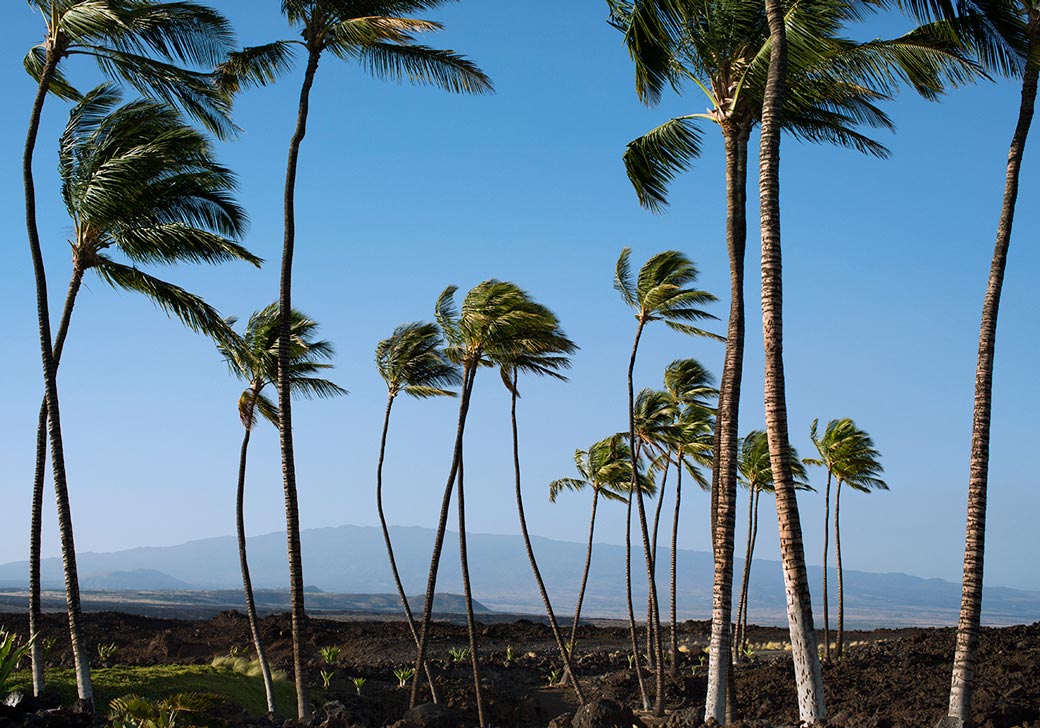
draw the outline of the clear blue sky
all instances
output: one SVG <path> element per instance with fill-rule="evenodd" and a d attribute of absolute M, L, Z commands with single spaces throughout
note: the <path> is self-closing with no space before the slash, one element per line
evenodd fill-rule
<path fill-rule="evenodd" d="M 373 366 L 373 346 L 401 322 L 431 318 L 435 297 L 450 283 L 464 290 L 488 277 L 514 280 L 556 312 L 580 346 L 569 383 L 521 382 L 520 428 L 529 522 L 534 533 L 581 541 L 590 501 L 574 494 L 548 505 L 547 482 L 573 473 L 572 451 L 625 426 L 625 369 L 635 323 L 610 284 L 620 248 L 631 245 L 636 262 L 668 247 L 685 251 L 701 268 L 701 286 L 721 296 L 714 313 L 724 319 L 728 310 L 721 138 L 707 128 L 704 158 L 673 187 L 671 211 L 658 217 L 639 209 L 619 159 L 627 141 L 675 114 L 703 111 L 706 101 L 691 95 L 646 110 L 634 96 L 630 63 L 599 1 L 469 2 L 436 13 L 448 28 L 428 42 L 466 53 L 494 77 L 497 95 L 472 98 L 372 81 L 352 66 L 329 56 L 319 70 L 300 170 L 294 300 L 339 348 L 335 380 L 352 392 L 345 400 L 301 403 L 294 412 L 303 527 L 374 523 L 374 463 L 386 391 Z M 782 175 L 787 390 L 793 444 L 808 455 L 810 420 L 850 416 L 871 433 L 882 453 L 891 492 L 842 498 L 845 567 L 960 579 L 978 314 L 991 256 L 1007 151 L 1019 101 L 1014 81 L 958 90 L 939 105 L 905 94 L 888 107 L 899 132 L 881 137 L 895 155 L 884 162 L 841 150 L 784 142 Z M 183 329 L 147 303 L 90 278 L 81 294 L 59 379 L 76 539 L 80 550 L 112 550 L 233 533 L 234 479 L 242 429 L 234 406 L 242 385 L 231 379 L 211 343 Z M 1040 590 L 1034 559 L 1040 498 L 1031 461 L 1040 398 L 1032 370 L 1040 351 L 1033 283 L 1038 273 L 1038 163 L 1029 149 L 1000 317 L 994 408 L 986 582 Z M 32 277 L 24 230 L 19 159 L 35 85 L 21 72 L 21 55 L 42 36 L 42 23 L 22 2 L 4 6 L 0 74 L 9 101 L 0 121 L 0 204 L 8 224 L 0 297 L 7 318 L 0 450 L 5 526 L 0 532 L 0 562 L 26 558 L 35 423 L 41 385 Z M 241 199 L 253 219 L 246 244 L 270 263 L 258 272 L 243 265 L 166 271 L 169 278 L 203 295 L 224 313 L 244 317 L 276 298 L 285 154 L 295 115 L 300 75 L 294 72 L 273 88 L 247 92 L 237 107 L 243 138 L 220 147 L 220 156 L 241 175 Z M 395 524 L 435 526 L 454 430 L 454 402 L 399 402 L 385 470 L 389 518 Z M 466 442 L 470 530 L 515 534 L 507 396 L 496 375 L 480 374 Z M 59 307 L 69 275 L 68 221 L 57 194 L 55 148 L 68 108 L 52 97 L 45 108 L 36 165 L 41 227 L 53 307 Z M 284 528 L 277 435 L 264 424 L 253 437 L 248 486 L 248 528 L 252 534 Z M 756 181 L 752 175 L 748 269 L 748 330 L 740 429 L 760 428 L 763 422 Z M 693 355 L 718 373 L 723 347 L 659 329 L 647 332 L 637 370 L 639 385 L 658 386 L 666 362 Z M 247 46 L 290 36 L 274 2 L 220 1 Z M 690 492 L 684 500 L 682 547 L 708 549 L 707 495 Z M 800 499 L 809 562 L 821 562 L 822 498 L 809 493 Z M 622 510 L 606 508 L 598 533 L 602 541 L 621 542 Z M 758 555 L 776 557 L 776 533 L 766 510 Z M 58 554 L 52 495 L 48 492 L 45 553 Z M 73 57 L 68 69 L 85 86 L 97 79 L 87 60 Z"/>

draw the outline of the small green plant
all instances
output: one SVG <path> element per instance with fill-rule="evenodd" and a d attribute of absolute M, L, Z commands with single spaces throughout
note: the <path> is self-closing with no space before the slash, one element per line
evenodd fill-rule
<path fill-rule="evenodd" d="M 334 645 L 326 646 L 320 648 L 319 653 L 326 665 L 336 665 L 341 654 L 341 648 Z"/>
<path fill-rule="evenodd" d="M 235 657 L 229 656 L 218 656 L 212 660 L 211 666 L 215 668 L 226 669 L 236 673 L 252 677 L 258 677 L 262 675 L 262 670 L 258 660 L 254 659 L 250 659 L 240 656 Z M 272 679 L 275 681 L 282 681 L 286 679 L 287 675 L 284 671 L 278 670 L 272 670 Z"/>
<path fill-rule="evenodd" d="M 696 676 L 699 670 L 703 669 L 705 665 L 706 661 L 706 655 L 702 653 L 699 656 L 697 664 L 693 665 L 691 669 L 693 675 Z"/>
<path fill-rule="evenodd" d="M 355 677 L 351 680 L 357 692 L 357 695 L 361 695 L 362 688 L 366 682 L 366 678 L 362 677 Z"/>
<path fill-rule="evenodd" d="M 505 652 L 505 659 L 508 661 L 513 661 L 516 657 L 516 653 L 514 647 L 511 645 L 507 645 Z"/>
<path fill-rule="evenodd" d="M 102 644 L 97 644 L 97 653 L 101 662 L 106 664 L 112 662 L 119 650 L 118 646 L 114 643 Z"/>
<path fill-rule="evenodd" d="M 16 647 L 17 635 L 9 632 L 4 628 L 0 628 L 0 694 L 6 694 L 3 690 L 8 680 L 17 667 L 19 663 L 29 652 L 35 639 L 35 635 L 20 646 Z"/>
<path fill-rule="evenodd" d="M 747 643 L 742 650 L 742 654 L 748 662 L 754 662 L 756 653 L 753 647 L 750 643 Z"/>
<path fill-rule="evenodd" d="M 50 656 L 54 650 L 57 644 L 57 638 L 51 636 L 43 639 L 41 643 L 42 650 L 45 657 Z"/>
<path fill-rule="evenodd" d="M 471 654 L 470 649 L 467 647 L 453 648 L 455 647 L 449 649 L 449 654 L 454 662 L 461 662 L 470 658 Z"/>
<path fill-rule="evenodd" d="M 547 682 L 550 687 L 559 683 L 561 676 L 561 671 L 557 669 L 552 669 L 547 677 Z"/>
<path fill-rule="evenodd" d="M 414 668 L 408 667 L 394 669 L 393 673 L 399 682 L 399 688 L 405 688 L 409 680 L 414 676 L 415 672 Z"/>
<path fill-rule="evenodd" d="M 330 687 L 331 681 L 334 676 L 334 671 L 326 669 L 322 669 L 320 672 L 323 684 L 323 689 L 327 690 Z"/>
<path fill-rule="evenodd" d="M 631 654 L 628 654 L 627 657 L 629 670 L 633 668 L 635 663 L 635 656 Z"/>
<path fill-rule="evenodd" d="M 228 650 L 228 656 L 232 658 L 238 658 L 241 654 L 241 648 L 237 645 L 232 645 Z"/>
<path fill-rule="evenodd" d="M 181 693 L 154 701 L 135 695 L 128 695 L 110 702 L 110 718 L 112 728 L 172 728 L 205 725 L 207 722 L 204 714 L 218 705 L 220 701 L 214 696 L 201 693 Z"/>

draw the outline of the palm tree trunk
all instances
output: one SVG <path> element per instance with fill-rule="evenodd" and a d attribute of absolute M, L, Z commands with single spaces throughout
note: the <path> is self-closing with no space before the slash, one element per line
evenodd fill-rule
<path fill-rule="evenodd" d="M 753 562 L 753 556 L 757 540 L 759 502 L 761 494 L 761 489 L 756 489 L 754 498 L 752 535 L 750 545 L 750 549 L 748 557 L 748 590 L 750 583 L 750 573 Z M 745 642 L 747 639 L 749 621 L 749 594 L 745 604 L 743 631 Z"/>
<path fill-rule="evenodd" d="M 831 644 L 829 626 L 828 566 L 830 517 L 830 492 L 832 475 L 828 467 L 828 476 L 825 491 L 825 516 L 824 539 L 823 568 L 822 586 L 823 594 L 824 645 L 824 658 L 829 661 Z M 837 533 L 837 520 L 835 520 L 835 525 Z M 837 519 L 837 506 L 835 517 Z"/>
<path fill-rule="evenodd" d="M 671 541 L 670 586 L 670 621 L 671 625 L 669 673 L 671 677 L 676 678 L 678 674 L 677 614 L 677 538 L 680 514 L 683 448 L 679 447 L 677 451 L 678 459 L 676 482 L 676 491 L 673 518 Z"/>
<path fill-rule="evenodd" d="M 481 728 L 486 726 L 479 670 L 479 657 L 477 649 L 475 620 L 473 610 L 467 551 L 465 517 L 464 482 L 464 459 L 460 442 L 457 477 L 457 498 L 459 537 L 460 563 L 463 585 L 468 637 L 476 703 L 478 716 L 478 723 Z"/>
<path fill-rule="evenodd" d="M 1038 44 L 1037 17 L 1030 9 L 1028 60 L 1023 78 L 1018 120 L 1009 150 L 1004 195 L 989 278 L 982 311 L 975 386 L 962 599 L 953 667 L 948 715 L 940 724 L 944 728 L 961 728 L 969 724 L 974 672 L 981 616 L 985 530 L 992 386 L 998 312 L 1018 192 L 1019 177 L 1026 141 L 1033 115 L 1037 90 L 1038 68 L 1034 60 Z"/>
<path fill-rule="evenodd" d="M 744 569 L 740 594 L 738 602 L 737 629 L 735 644 L 738 651 L 737 661 L 743 662 L 743 650 L 747 641 L 745 622 L 747 607 L 747 595 L 749 583 L 752 545 L 753 514 L 756 486 L 752 483 L 749 487 L 747 533 Z"/>
<path fill-rule="evenodd" d="M 656 687 L 653 711 L 655 716 L 663 716 L 664 706 L 664 672 L 662 648 L 660 637 L 660 620 L 653 557 L 650 542 L 642 489 L 638 487 L 637 476 L 637 452 L 635 444 L 634 401 L 633 372 L 644 322 L 640 321 L 635 338 L 627 374 L 629 421 L 629 439 L 630 449 L 633 454 L 633 470 L 631 484 L 631 489 L 635 492 L 638 516 L 647 570 L 648 588 L 652 617 L 648 622 L 648 628 L 655 636 L 652 653 L 656 657 L 655 672 Z"/>
<path fill-rule="evenodd" d="M 47 400 L 45 396 L 41 404 L 38 421 L 32 503 L 30 552 L 29 634 L 39 635 L 42 629 L 41 584 L 41 546 L 43 494 L 47 454 Z M 58 368 L 71 321 L 71 317 L 86 268 L 75 262 L 54 344 L 53 353 L 55 371 Z M 31 647 L 31 661 L 34 697 L 41 695 L 45 688 L 44 654 L 42 640 L 38 635 Z"/>
<path fill-rule="evenodd" d="M 592 504 L 586 558 L 575 609 L 573 624 L 567 651 L 569 655 L 573 656 L 574 652 L 581 611 L 591 564 L 595 523 L 599 494 L 599 488 L 593 485 L 593 500 Z"/>
<path fill-rule="evenodd" d="M 296 480 L 292 434 L 290 376 L 289 368 L 291 341 L 291 290 L 292 268 L 295 239 L 295 220 L 294 197 L 300 146 L 306 134 L 309 98 L 320 56 L 320 51 L 310 50 L 299 102 L 296 127 L 289 149 L 284 196 L 284 238 L 280 282 L 280 326 L 277 386 L 280 412 L 279 425 L 287 531 L 290 584 L 293 658 L 299 720 L 304 720 L 310 716 L 311 709 L 307 695 L 302 648 L 302 632 L 306 618 L 304 599 L 304 584 Z"/>
<path fill-rule="evenodd" d="M 782 7 L 779 0 L 765 0 L 771 40 L 771 51 L 762 114 L 760 163 L 762 306 L 765 356 L 765 374 L 764 395 L 768 441 L 776 495 L 778 523 L 793 657 L 801 722 L 809 724 L 823 721 L 826 715 L 821 672 L 813 621 L 796 495 L 789 459 L 790 454 L 783 363 L 781 241 L 780 226 L 779 177 L 781 113 L 787 62 L 787 44 Z"/>
<path fill-rule="evenodd" d="M 656 577 L 656 563 L 660 517 L 662 511 L 670 462 L 669 457 L 670 453 L 666 453 L 665 463 L 660 487 L 658 491 L 651 540 L 651 555 L 652 567 Z M 653 649 L 653 634 L 650 628 L 653 622 L 650 600 L 648 596 L 647 613 L 647 653 L 650 657 L 650 666 L 656 666 L 656 661 Z"/>
<path fill-rule="evenodd" d="M 48 46 L 46 59 L 31 114 L 23 156 L 23 178 L 25 197 L 26 223 L 35 281 L 42 364 L 48 415 L 53 474 L 62 547 L 70 636 L 75 664 L 78 697 L 92 710 L 93 695 L 89 671 L 89 662 L 83 641 L 80 621 L 81 611 L 75 549 L 62 440 L 56 371 L 57 367 L 52 346 L 46 278 L 36 217 L 36 202 L 32 163 L 44 102 L 63 50 Z"/>
<path fill-rule="evenodd" d="M 382 473 L 391 413 L 394 397 L 390 396 L 387 403 L 381 439 L 377 468 L 377 488 L 376 493 L 377 509 L 392 574 L 405 614 L 408 627 L 417 648 L 419 643 L 419 637 L 412 611 L 406 595 L 396 562 L 389 531 L 383 507 L 382 490 Z M 424 662 L 423 667 L 431 694 L 432 703 L 437 704 L 439 700 L 428 664 Z"/>
<path fill-rule="evenodd" d="M 247 616 L 262 677 L 267 701 L 268 715 L 272 717 L 275 713 L 274 691 L 270 667 L 261 638 L 247 556 L 246 534 L 244 520 L 244 498 L 248 447 L 251 435 L 251 427 L 246 427 L 241 447 L 236 502 L 236 528 L 238 541 L 239 557 Z M 254 402 L 256 394 L 254 390 Z"/>
<path fill-rule="evenodd" d="M 837 482 L 834 515 L 834 533 L 836 556 L 836 574 L 838 601 L 837 606 L 837 629 L 835 649 L 835 658 L 840 660 L 843 652 L 843 619 L 844 615 L 843 604 L 843 574 L 840 539 L 840 531 L 839 514 L 842 480 L 840 477 Z"/>
<path fill-rule="evenodd" d="M 716 462 L 713 469 L 714 491 L 711 526 L 714 561 L 712 631 L 710 647 L 706 713 L 722 723 L 726 717 L 728 674 L 732 660 L 731 637 L 732 592 L 737 476 L 738 425 L 744 341 L 744 264 L 746 245 L 747 132 L 741 125 L 732 123 L 724 132 L 726 161 L 727 227 L 727 246 L 730 260 L 731 304 L 715 434 Z"/>
<path fill-rule="evenodd" d="M 468 364 L 464 367 L 456 437 L 450 471 L 442 499 L 438 527 L 435 539 L 424 602 L 423 620 L 419 634 L 419 641 L 413 679 L 409 699 L 409 709 L 414 708 L 417 699 L 420 680 L 420 672 L 425 662 L 425 653 L 427 645 L 440 558 L 444 539 L 451 498 L 462 455 L 462 443 L 473 383 L 476 371 L 475 367 Z"/>
<path fill-rule="evenodd" d="M 640 694 L 643 711 L 649 710 L 650 704 L 641 665 L 636 626 L 632 593 L 631 566 L 631 540 L 632 508 L 633 495 L 631 489 L 627 500 L 626 519 L 625 552 L 625 575 L 628 612 L 633 662 Z M 635 468 L 635 457 L 633 457 L 633 468 Z"/>
<path fill-rule="evenodd" d="M 564 673 L 570 675 L 575 694 L 580 704 L 584 705 L 586 700 L 575 672 L 570 654 L 565 645 L 545 586 L 538 567 L 528 531 L 522 497 L 517 418 L 516 412 L 517 396 L 516 390 L 517 374 L 514 369 L 513 374 L 511 395 L 511 415 L 516 502 L 521 531 L 529 562 L 545 607 L 547 616 L 564 665 Z"/>

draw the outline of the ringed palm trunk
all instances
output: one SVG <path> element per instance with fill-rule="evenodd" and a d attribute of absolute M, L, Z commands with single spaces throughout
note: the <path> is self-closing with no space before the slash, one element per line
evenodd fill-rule
<path fill-rule="evenodd" d="M 828 477 L 825 489 L 825 518 L 822 586 L 823 592 L 824 645 L 824 656 L 826 660 L 830 660 L 831 644 L 829 626 L 828 565 L 829 548 L 830 506 L 831 472 L 828 472 Z M 836 547 L 840 552 L 840 547 L 837 546 L 837 502 L 835 508 L 835 525 Z M 839 584 L 841 578 L 839 573 Z"/>
<path fill-rule="evenodd" d="M 404 611 L 408 628 L 416 645 L 420 644 L 413 614 L 406 595 L 396 562 L 389 531 L 383 507 L 382 490 L 382 473 L 390 418 L 394 397 L 390 396 L 387 403 L 380 445 L 377 469 L 377 487 L 376 491 L 377 509 L 389 561 L 393 577 Z M 431 701 L 436 704 L 439 700 L 428 664 L 424 663 L 423 667 L 431 694 Z"/>
<path fill-rule="evenodd" d="M 656 578 L 656 571 L 659 524 L 662 511 L 670 462 L 670 452 L 667 451 L 660 489 L 657 494 L 658 501 L 656 505 L 651 540 L 651 559 L 655 576 Z M 653 649 L 653 634 L 650 629 L 653 620 L 650 601 L 648 597 L 647 612 L 647 653 L 650 657 L 652 667 L 656 665 L 656 661 Z"/>
<path fill-rule="evenodd" d="M 251 427 L 246 427 L 241 447 L 236 502 L 236 527 L 238 542 L 239 557 L 247 616 L 263 681 L 267 703 L 268 714 L 273 716 L 275 712 L 274 692 L 271 672 L 266 653 L 261 638 L 247 556 L 246 534 L 244 520 L 244 498 L 248 447 L 251 435 Z M 254 402 L 256 394 L 254 390 Z"/>
<path fill-rule="evenodd" d="M 766 0 L 766 10 L 771 40 L 770 58 L 762 114 L 760 162 L 762 303 L 765 367 L 764 395 L 767 433 L 777 505 L 778 525 L 800 718 L 803 723 L 812 724 L 826 719 L 821 671 L 813 622 L 796 495 L 791 471 L 782 347 L 782 289 L 779 180 L 781 113 L 787 62 L 787 45 L 782 7 L 779 0 Z"/>
<path fill-rule="evenodd" d="M 300 97 L 296 127 L 289 149 L 284 196 L 284 237 L 280 281 L 280 326 L 277 386 L 280 412 L 279 425 L 287 531 L 287 540 L 290 577 L 291 623 L 298 717 L 303 720 L 309 717 L 311 710 L 307 694 L 302 647 L 302 633 L 306 619 L 304 599 L 304 584 L 291 415 L 291 398 L 289 374 L 291 339 L 291 297 L 292 267 L 295 239 L 295 221 L 294 198 L 300 146 L 306 134 L 309 98 L 320 56 L 318 52 L 310 50 Z"/>
<path fill-rule="evenodd" d="M 627 377 L 628 391 L 630 450 L 633 454 L 633 470 L 631 489 L 635 492 L 640 531 L 642 539 L 647 572 L 651 617 L 646 628 L 654 635 L 653 649 L 651 653 L 656 661 L 655 666 L 655 697 L 653 711 L 655 716 L 663 716 L 664 704 L 664 669 L 662 657 L 662 646 L 660 638 L 660 620 L 653 557 L 650 543 L 647 520 L 642 491 L 637 482 L 637 453 L 634 430 L 634 399 L 633 372 L 644 323 L 640 320 L 631 354 Z"/>
<path fill-rule="evenodd" d="M 435 539 L 424 602 L 423 618 L 419 635 L 417 654 L 409 700 L 409 708 L 414 708 L 418 695 L 421 671 L 424 666 L 438 572 L 452 493 L 460 466 L 462 454 L 462 443 L 473 383 L 475 376 L 475 367 L 467 363 L 464 368 L 456 437 L 450 471 L 442 499 L 438 527 Z"/>
<path fill-rule="evenodd" d="M 675 678 L 678 674 L 677 614 L 677 538 L 680 514 L 683 450 L 681 446 L 677 451 L 678 457 L 675 503 L 674 507 L 671 540 L 670 585 L 670 624 L 671 622 L 669 672 L 671 677 Z"/>
<path fill-rule="evenodd" d="M 840 539 L 840 529 L 839 512 L 842 481 L 839 477 L 837 484 L 834 517 L 834 533 L 836 556 L 836 576 L 838 600 L 837 605 L 837 630 L 835 644 L 835 657 L 840 660 L 843 652 L 843 620 L 844 616 L 843 587 L 843 572 Z"/>
<path fill-rule="evenodd" d="M 571 656 L 564 642 L 545 586 L 536 561 L 527 526 L 522 496 L 516 408 L 517 402 L 516 386 L 517 380 L 514 371 L 511 404 L 511 415 L 516 502 L 521 531 L 529 562 L 541 596 L 552 631 L 564 665 L 564 673 L 570 675 L 575 694 L 580 704 L 585 704 L 586 700 L 573 667 Z"/>
<path fill-rule="evenodd" d="M 625 562 L 625 572 L 627 603 L 633 661 L 643 710 L 649 710 L 650 706 L 649 699 L 641 666 L 632 593 L 631 566 L 631 550 L 632 502 L 634 498 L 630 489 L 626 511 Z M 633 468 L 636 460 L 633 455 Z"/>
<path fill-rule="evenodd" d="M 753 556 L 757 540 L 759 502 L 761 494 L 761 489 L 757 489 L 754 498 L 752 534 L 748 559 L 748 564 L 753 564 Z M 745 606 L 742 633 L 746 642 L 748 639 L 748 635 L 749 593 L 745 600 Z M 751 567 L 749 565 L 748 570 L 748 590 L 750 585 L 750 571 Z"/>
<path fill-rule="evenodd" d="M 60 413 L 56 375 L 57 366 L 52 345 L 46 278 L 36 218 L 36 202 L 32 163 L 44 102 L 62 52 L 60 48 L 48 47 L 45 63 L 31 113 L 23 157 L 23 179 L 25 196 L 26 224 L 35 281 L 41 354 L 47 407 L 53 476 L 56 495 L 59 529 L 61 538 L 70 636 L 75 665 L 78 698 L 92 708 L 93 695 L 87 656 L 80 623 L 81 609 L 73 530 L 69 500 L 60 421 Z"/>
<path fill-rule="evenodd" d="M 715 483 L 711 526 L 714 560 L 712 631 L 710 643 L 706 717 L 714 716 L 720 723 L 725 722 L 732 660 L 731 621 L 737 473 L 738 424 L 744 342 L 744 264 L 746 248 L 746 196 L 748 131 L 740 124 L 729 122 L 724 129 L 726 164 L 727 223 L 727 245 L 730 264 L 731 302 L 715 436 L 716 461 L 713 474 Z"/>
<path fill-rule="evenodd" d="M 568 655 L 574 656 L 577 634 L 586 587 L 591 564 L 595 524 L 599 494 L 599 487 L 594 485 L 589 531 L 585 562 L 577 599 L 571 633 L 567 651 Z"/>
<path fill-rule="evenodd" d="M 998 312 L 1018 192 L 1019 177 L 1026 141 L 1033 116 L 1037 90 L 1038 66 L 1034 59 L 1039 49 L 1037 18 L 1030 9 L 1028 58 L 1022 82 L 1019 116 L 1009 150 L 1004 194 L 991 267 L 982 310 L 976 374 L 961 610 L 957 632 L 948 715 L 940 724 L 943 728 L 961 728 L 970 724 L 970 712 L 981 612 L 992 387 Z"/>
<path fill-rule="evenodd" d="M 43 497 L 47 452 L 47 433 L 48 415 L 46 395 L 39 410 L 36 446 L 30 538 L 29 635 L 39 635 L 42 628 L 41 584 L 41 545 Z M 85 271 L 78 261 L 74 261 L 73 271 L 54 344 L 53 354 L 55 370 L 59 366 L 61 356 L 68 332 L 72 314 Z M 34 695 L 38 697 L 45 689 L 45 657 L 41 640 L 38 636 L 34 641 L 31 650 L 31 665 Z"/>
<path fill-rule="evenodd" d="M 473 611 L 471 586 L 469 572 L 466 536 L 464 486 L 464 459 L 460 442 L 457 478 L 457 498 L 459 537 L 460 563 L 463 584 L 468 638 L 476 704 L 478 716 L 478 723 L 481 728 L 486 726 L 479 670 L 479 657 L 477 649 L 475 617 Z"/>
<path fill-rule="evenodd" d="M 753 515 L 756 486 L 752 484 L 749 489 L 747 532 L 745 559 L 740 595 L 738 600 L 737 631 L 734 644 L 738 652 L 737 660 L 743 662 L 743 650 L 747 641 L 745 621 L 747 610 L 748 586 L 749 586 L 752 545 Z"/>

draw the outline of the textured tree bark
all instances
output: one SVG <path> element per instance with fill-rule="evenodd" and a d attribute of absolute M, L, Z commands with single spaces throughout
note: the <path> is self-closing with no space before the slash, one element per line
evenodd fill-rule
<path fill-rule="evenodd" d="M 831 644 L 829 626 L 828 563 L 829 550 L 830 502 L 830 493 L 832 476 L 829 467 L 825 492 L 825 519 L 822 586 L 823 594 L 824 640 L 824 658 L 830 661 Z M 837 540 L 837 509 L 836 507 L 835 522 L 835 531 Z"/>
<path fill-rule="evenodd" d="M 294 197 L 300 146 L 306 135 L 309 98 L 321 52 L 310 48 L 300 97 L 296 127 L 289 149 L 284 197 L 284 237 L 280 279 L 280 326 L 277 386 L 280 412 L 279 427 L 287 533 L 288 556 L 290 576 L 291 624 L 298 717 L 302 721 L 310 716 L 311 710 L 306 687 L 305 663 L 302 651 L 302 634 L 305 624 L 304 582 L 292 430 L 289 371 L 291 340 L 291 290 L 295 232 Z"/>
<path fill-rule="evenodd" d="M 627 505 L 625 546 L 625 569 L 627 604 L 631 641 L 632 657 L 643 710 L 646 711 L 650 709 L 649 699 L 641 667 L 632 593 L 631 570 L 631 546 L 632 502 L 635 496 L 630 489 Z M 635 457 L 633 453 L 633 469 L 635 466 Z"/>
<path fill-rule="evenodd" d="M 678 459 L 676 483 L 676 491 L 673 515 L 671 542 L 670 583 L 670 644 L 669 673 L 672 678 L 678 677 L 677 605 L 677 538 L 680 514 L 681 498 L 683 448 L 680 446 L 677 451 Z"/>
<path fill-rule="evenodd" d="M 837 604 L 837 627 L 835 643 L 835 658 L 840 660 L 843 653 L 843 626 L 844 612 L 843 589 L 843 573 L 840 538 L 840 497 L 842 481 L 839 477 L 837 484 L 835 499 L 834 520 L 834 533 L 836 556 L 836 582 L 838 599 Z"/>
<path fill-rule="evenodd" d="M 475 698 L 478 716 L 478 725 L 482 728 L 486 725 L 479 669 L 479 657 L 476 638 L 476 627 L 472 604 L 472 594 L 470 581 L 467 550 L 465 516 L 464 477 L 464 461 L 462 444 L 460 442 L 457 477 L 457 506 L 459 533 L 460 566 L 463 584 L 468 637 Z"/>
<path fill-rule="evenodd" d="M 779 181 L 781 115 L 787 60 L 787 44 L 782 7 L 779 0 L 766 0 L 766 12 L 771 36 L 771 51 L 762 114 L 760 164 L 762 306 L 765 359 L 765 377 L 764 392 L 766 424 L 777 505 L 778 524 L 792 649 L 801 722 L 808 724 L 823 721 L 826 716 L 821 672 L 814 629 L 796 496 L 789 459 L 790 453 L 783 363 L 782 286 Z"/>
<path fill-rule="evenodd" d="M 738 601 L 737 630 L 734 643 L 738 653 L 737 662 L 743 662 L 743 651 L 747 640 L 745 619 L 747 608 L 747 594 L 750 575 L 750 569 L 752 545 L 753 511 L 756 486 L 752 484 L 748 489 L 749 494 L 748 505 L 747 534 L 745 556 L 745 563 L 743 572 L 741 589 Z"/>

